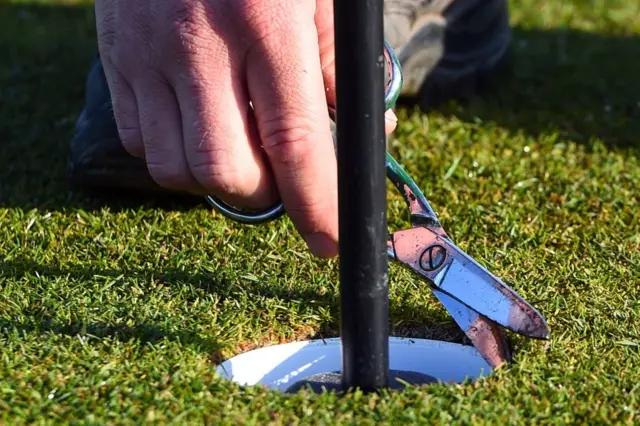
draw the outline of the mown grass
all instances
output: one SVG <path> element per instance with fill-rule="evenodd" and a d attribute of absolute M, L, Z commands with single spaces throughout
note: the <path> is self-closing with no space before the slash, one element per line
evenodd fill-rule
<path fill-rule="evenodd" d="M 215 362 L 257 345 L 336 334 L 338 326 L 337 262 L 312 259 L 287 219 L 261 227 L 241 227 L 214 214 L 203 204 L 190 206 L 146 200 L 106 198 L 70 190 L 66 181 L 66 157 L 74 121 L 82 105 L 85 74 L 96 48 L 92 6 L 70 2 L 0 2 L 0 155 L 0 418 L 5 423 L 85 423 L 334 424 L 398 424 L 410 422 L 509 424 L 530 423 L 632 424 L 640 417 L 640 161 L 640 6 L 624 1 L 512 1 L 514 32 L 514 74 L 493 90 L 465 105 L 449 105 L 426 116 L 411 109 L 400 110 L 400 124 L 391 147 L 395 156 L 419 182 L 456 243 L 507 281 L 546 316 L 553 334 L 550 344 L 509 335 L 516 348 L 516 364 L 474 384 L 438 385 L 393 394 L 336 396 L 303 394 L 285 396 L 259 388 L 242 388 L 214 377 Z M 462 342 L 462 335 L 423 285 L 394 264 L 391 268 L 391 317 L 393 332 Z M 406 213 L 400 200 L 390 192 L 390 227 L 406 226 Z"/>

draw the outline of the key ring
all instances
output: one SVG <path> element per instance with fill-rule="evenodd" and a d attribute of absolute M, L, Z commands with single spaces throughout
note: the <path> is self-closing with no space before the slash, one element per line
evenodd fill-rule
<path fill-rule="evenodd" d="M 248 224 L 259 224 L 275 220 L 282 216 L 285 212 L 284 204 L 280 201 L 278 204 L 263 211 L 255 212 L 243 211 L 234 207 L 211 195 L 206 195 L 205 199 L 215 210 L 228 218 L 241 223 Z M 388 77 L 388 82 L 385 89 L 385 112 L 393 107 L 401 93 L 402 83 L 402 76 L 400 63 L 392 48 L 387 41 L 384 41 L 384 49 L 387 62 Z"/>

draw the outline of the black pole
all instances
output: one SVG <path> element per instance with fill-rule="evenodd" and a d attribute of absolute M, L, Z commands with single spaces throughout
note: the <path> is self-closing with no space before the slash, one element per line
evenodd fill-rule
<path fill-rule="evenodd" d="M 342 363 L 342 386 L 344 390 L 357 387 L 367 393 L 388 386 L 389 367 L 388 342 L 388 264 L 386 244 L 387 233 L 384 110 L 384 65 L 383 0 L 334 0 L 336 63 L 337 155 L 338 161 L 340 265 Z"/>

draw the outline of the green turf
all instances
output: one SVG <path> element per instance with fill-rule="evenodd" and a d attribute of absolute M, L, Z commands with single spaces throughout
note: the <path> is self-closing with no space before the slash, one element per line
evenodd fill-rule
<path fill-rule="evenodd" d="M 257 345 L 334 335 L 338 327 L 337 262 L 312 259 L 288 219 L 262 227 L 243 227 L 215 215 L 203 204 L 193 207 L 101 198 L 70 190 L 65 180 L 66 155 L 74 121 L 82 105 L 85 74 L 95 49 L 92 6 L 0 2 L 0 308 L 0 418 L 4 424 L 85 422 L 107 423 L 310 424 L 399 424 L 412 422 L 511 424 L 528 423 L 632 424 L 640 418 L 640 161 L 640 7 L 633 1 L 513 1 L 514 74 L 497 89 L 464 106 L 451 105 L 426 117 L 412 110 L 402 110 L 392 152 L 425 191 L 456 243 L 508 282 L 547 317 L 553 336 L 550 344 L 509 335 L 516 349 L 517 364 L 475 384 L 437 385 L 394 394 L 337 396 L 304 394 L 285 396 L 259 388 L 241 388 L 214 377 L 215 362 Z M 391 320 L 394 334 L 433 337 L 459 342 L 463 336 L 422 284 L 395 265 L 391 266 Z M 408 226 L 402 201 L 390 193 L 390 227 Z"/>

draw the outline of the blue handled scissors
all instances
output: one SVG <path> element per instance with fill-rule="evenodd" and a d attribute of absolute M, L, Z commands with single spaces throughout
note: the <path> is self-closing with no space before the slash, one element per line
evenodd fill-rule
<path fill-rule="evenodd" d="M 387 245 L 388 258 L 410 269 L 427 283 L 435 295 L 491 367 L 496 367 L 506 362 L 511 362 L 511 351 L 501 327 L 519 334 L 535 339 L 549 339 L 548 325 L 542 315 L 518 294 L 453 243 L 446 233 L 426 198 L 414 181 L 387 151 L 386 156 L 387 176 L 402 195 L 409 210 L 412 227 L 389 235 Z M 284 205 L 280 203 L 263 212 L 251 213 L 241 211 L 212 196 L 205 197 L 213 208 L 225 216 L 239 222 L 247 224 L 257 224 L 277 219 L 285 213 Z M 387 83 L 385 93 L 385 110 L 392 108 L 400 94 L 402 86 L 401 66 L 391 46 L 385 42 L 385 54 L 387 61 Z M 329 110 L 330 115 L 335 119 L 335 110 Z"/>

